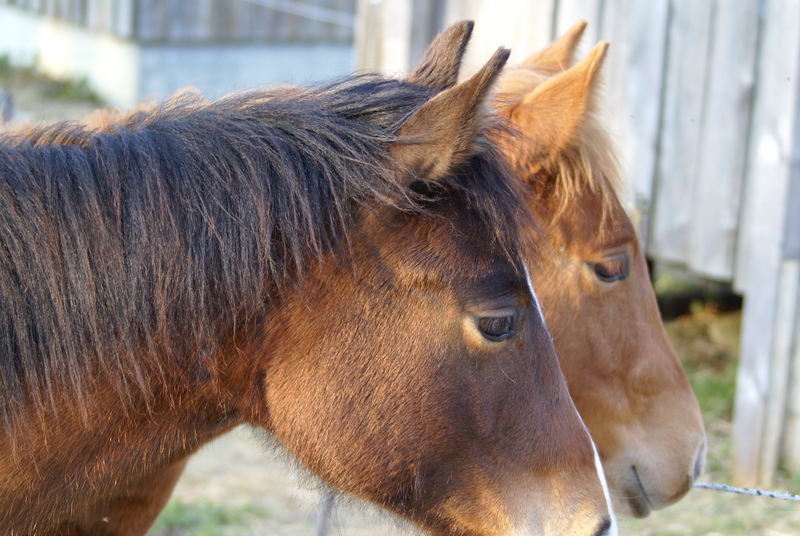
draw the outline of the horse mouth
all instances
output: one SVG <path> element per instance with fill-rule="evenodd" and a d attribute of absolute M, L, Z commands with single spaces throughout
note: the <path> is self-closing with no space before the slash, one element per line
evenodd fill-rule
<path fill-rule="evenodd" d="M 633 515 L 638 518 L 643 518 L 648 516 L 654 508 L 639 476 L 635 465 L 631 466 L 636 488 L 633 489 L 631 494 L 628 499 Z"/>

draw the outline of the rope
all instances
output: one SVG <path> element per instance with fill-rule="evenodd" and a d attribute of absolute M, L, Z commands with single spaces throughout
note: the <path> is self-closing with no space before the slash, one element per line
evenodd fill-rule
<path fill-rule="evenodd" d="M 800 495 L 774 491 L 746 488 L 739 488 L 723 484 L 696 482 L 693 487 L 745 495 L 766 497 L 767 498 L 778 499 L 796 502 L 800 502 Z"/>

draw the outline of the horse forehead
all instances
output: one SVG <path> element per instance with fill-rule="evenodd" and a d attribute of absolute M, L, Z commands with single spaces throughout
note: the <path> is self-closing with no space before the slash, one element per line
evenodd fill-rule
<path fill-rule="evenodd" d="M 594 192 L 585 192 L 573 198 L 567 210 L 561 211 L 559 215 L 550 222 L 548 233 L 553 241 L 566 246 L 570 250 L 587 255 L 600 253 L 636 241 L 636 232 L 630 217 L 616 198 L 609 200 L 601 199 L 600 195 Z"/>

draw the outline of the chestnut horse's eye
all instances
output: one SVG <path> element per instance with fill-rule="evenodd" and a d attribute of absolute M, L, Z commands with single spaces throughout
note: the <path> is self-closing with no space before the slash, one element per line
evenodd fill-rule
<path fill-rule="evenodd" d="M 484 337 L 492 341 L 501 341 L 507 339 L 515 333 L 514 328 L 514 316 L 500 316 L 496 317 L 481 317 L 478 321 L 478 326 L 481 333 Z"/>
<path fill-rule="evenodd" d="M 601 261 L 588 263 L 593 270 L 598 279 L 608 283 L 621 281 L 627 278 L 629 274 L 629 260 L 626 254 L 622 253 L 606 258 Z"/>

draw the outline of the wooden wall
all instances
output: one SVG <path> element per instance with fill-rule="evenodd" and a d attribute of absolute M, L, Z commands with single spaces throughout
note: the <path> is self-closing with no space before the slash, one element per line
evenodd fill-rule
<path fill-rule="evenodd" d="M 111 33 L 119 37 L 143 43 L 212 43 L 216 42 L 301 43 L 348 43 L 352 41 L 353 32 L 352 27 L 355 0 L 303 0 L 304 8 L 299 11 L 311 16 L 298 15 L 288 0 L 38 0 L 0 0 L 4 4 L 17 6 L 28 11 L 57 18 L 92 30 Z"/>
<path fill-rule="evenodd" d="M 750 484 L 769 482 L 780 459 L 800 472 L 800 214 L 800 6 L 796 0 L 493 0 L 428 0 L 424 9 L 442 7 L 445 14 L 438 27 L 460 19 L 475 19 L 476 28 L 466 61 L 466 72 L 476 69 L 498 45 L 512 46 L 512 63 L 545 45 L 579 19 L 590 22 L 582 46 L 586 52 L 599 38 L 611 42 L 605 73 L 608 124 L 618 141 L 627 174 L 628 196 L 638 218 L 641 238 L 646 242 L 649 256 L 682 267 L 707 278 L 730 282 L 745 295 L 741 355 L 735 407 L 734 472 L 737 483 Z M 395 62 L 374 62 L 368 66 L 393 72 L 405 70 L 419 59 L 420 41 L 428 43 L 434 32 L 397 24 L 368 35 L 372 48 L 392 40 Z M 370 3 L 373 19 L 378 9 L 408 12 L 403 20 L 412 20 L 421 0 L 384 0 Z M 357 50 L 366 40 L 357 37 Z"/>

